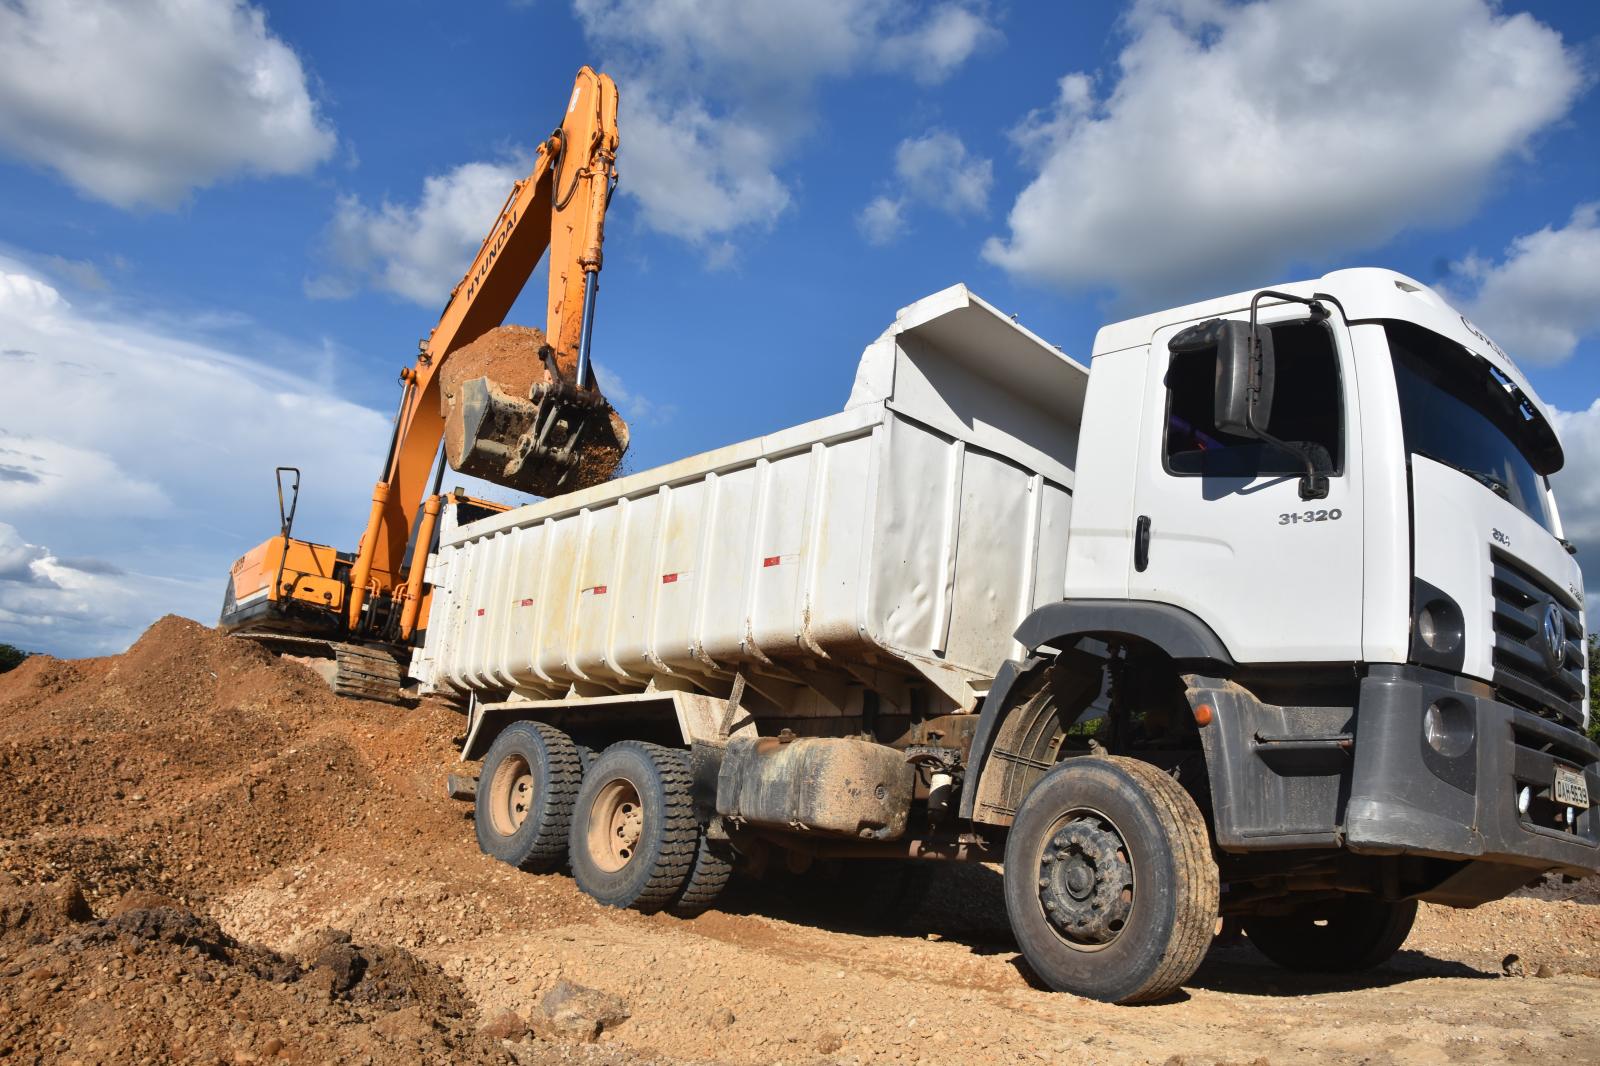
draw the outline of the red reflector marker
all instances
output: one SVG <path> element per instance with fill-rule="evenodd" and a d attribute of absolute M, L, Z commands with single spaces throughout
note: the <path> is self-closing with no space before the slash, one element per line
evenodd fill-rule
<path fill-rule="evenodd" d="M 676 573 L 662 574 L 662 583 L 667 584 L 676 583 L 680 574 Z"/>
<path fill-rule="evenodd" d="M 485 615 L 485 609 L 479 608 L 476 612 L 477 616 L 481 617 Z"/>
<path fill-rule="evenodd" d="M 764 558 L 763 563 L 763 567 L 772 567 L 780 565 L 781 561 L 781 556 L 775 556 L 769 556 Z"/>

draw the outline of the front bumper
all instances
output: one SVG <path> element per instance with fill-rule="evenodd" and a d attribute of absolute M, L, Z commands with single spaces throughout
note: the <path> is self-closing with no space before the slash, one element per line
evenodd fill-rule
<path fill-rule="evenodd" d="M 1550 869 L 1580 875 L 1600 872 L 1600 807 L 1576 811 L 1569 826 L 1566 807 L 1553 801 L 1552 788 L 1557 763 L 1581 771 L 1587 782 L 1591 801 L 1600 800 L 1600 748 L 1575 731 L 1492 698 L 1481 683 L 1420 667 L 1372 666 L 1360 684 L 1354 757 L 1344 823 L 1345 845 L 1354 852 L 1369 854 L 1411 854 L 1453 859 L 1469 859 L 1526 868 L 1530 875 Z M 1438 708 L 1457 735 L 1440 745 L 1429 744 L 1424 721 L 1431 706 Z M 1531 801 L 1526 814 L 1519 810 L 1518 795 L 1526 787 Z"/>
<path fill-rule="evenodd" d="M 1574 809 L 1571 824 L 1552 794 L 1557 763 L 1584 774 L 1591 801 L 1600 800 L 1600 747 L 1568 728 L 1496 700 L 1488 684 L 1419 666 L 1371 665 L 1352 687 L 1314 707 L 1264 703 L 1244 684 L 1191 674 L 1185 678 L 1192 706 L 1211 705 L 1215 719 L 1200 731 L 1209 770 L 1213 828 L 1217 844 L 1227 854 L 1341 849 L 1357 855 L 1447 860 L 1434 866 L 1444 880 L 1422 893 L 1423 898 L 1466 905 L 1498 898 L 1548 870 L 1583 876 L 1600 871 L 1600 808 Z M 1427 730 L 1429 708 L 1436 708 L 1432 741 Z M 1528 810 L 1519 811 L 1518 796 L 1529 789 Z"/>

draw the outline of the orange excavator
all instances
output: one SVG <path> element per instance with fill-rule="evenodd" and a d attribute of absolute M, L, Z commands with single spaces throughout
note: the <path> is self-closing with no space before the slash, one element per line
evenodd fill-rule
<path fill-rule="evenodd" d="M 373 491 L 367 525 L 354 554 L 292 537 L 300 474 L 294 467 L 277 468 L 281 531 L 243 556 L 232 566 L 219 625 L 227 632 L 332 665 L 335 689 L 343 694 L 393 700 L 401 696 L 407 649 L 426 625 L 429 596 L 424 574 L 442 506 L 440 490 L 446 461 L 455 469 L 518 490 L 549 497 L 610 479 L 627 445 L 627 429 L 595 385 L 590 349 L 605 213 L 616 182 L 617 94 L 613 79 L 586 66 L 579 71 L 562 124 L 539 146 L 531 174 L 515 184 L 465 276 L 454 288 L 436 326 L 420 344 L 415 363 L 400 372 L 402 391 L 385 468 Z M 515 333 L 517 344 L 494 343 L 504 318 L 547 249 L 550 257 L 546 330 Z M 503 506 L 461 497 L 464 512 L 491 513 Z"/>

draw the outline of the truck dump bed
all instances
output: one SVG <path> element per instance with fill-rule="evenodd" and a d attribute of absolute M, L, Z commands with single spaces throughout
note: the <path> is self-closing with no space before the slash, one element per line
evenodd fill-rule
<path fill-rule="evenodd" d="M 434 589 L 427 634 L 411 672 L 426 685 L 544 701 L 636 693 L 695 692 L 726 697 L 734 672 L 742 672 L 773 716 L 784 720 L 862 715 L 864 708 L 970 709 L 1014 645 L 1009 634 L 1030 609 L 1062 597 L 1075 452 L 1088 371 L 958 285 L 907 307 L 861 357 L 849 403 L 838 414 L 458 527 L 447 522 L 428 575 Z"/>

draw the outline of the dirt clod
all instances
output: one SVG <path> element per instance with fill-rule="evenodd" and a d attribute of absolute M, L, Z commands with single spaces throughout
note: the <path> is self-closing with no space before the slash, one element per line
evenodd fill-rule
<path fill-rule="evenodd" d="M 479 1031 L 492 1039 L 517 1041 L 521 1040 L 530 1032 L 527 1023 L 517 1012 L 508 1009 L 500 1011 Z"/>
<path fill-rule="evenodd" d="M 609 993 L 563 980 L 557 983 L 540 1001 L 535 1027 L 541 1035 L 556 1039 L 570 1039 L 587 1043 L 596 1040 L 602 1032 L 619 1024 L 631 1016 L 623 999 Z"/>

